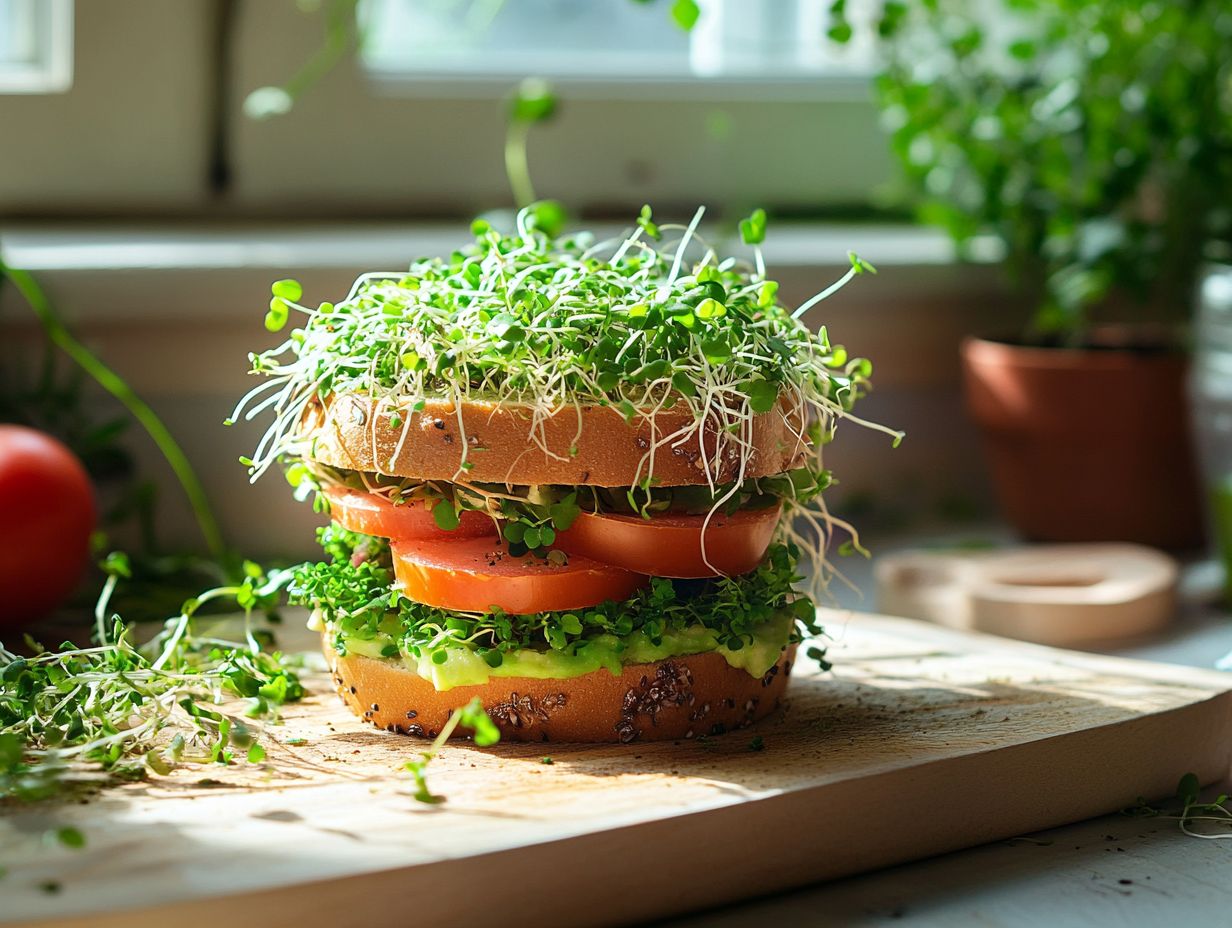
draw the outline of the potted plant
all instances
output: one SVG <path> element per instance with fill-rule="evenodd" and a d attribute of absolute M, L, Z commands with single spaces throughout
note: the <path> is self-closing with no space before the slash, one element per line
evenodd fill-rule
<path fill-rule="evenodd" d="M 1223 0 L 1146 4 L 1133 0 L 1019 0 L 909 3 L 884 0 L 873 19 L 883 54 L 875 88 L 904 174 L 921 193 L 919 212 L 965 246 L 976 234 L 991 233 L 1003 242 L 1009 268 L 1033 311 L 1027 331 L 968 339 L 962 350 L 968 406 L 982 431 L 1004 513 L 1025 537 L 1042 540 L 1127 540 L 1185 549 L 1201 542 L 1202 521 L 1185 391 L 1188 327 L 1206 246 L 1228 234 L 1232 203 L 1232 19 Z M 831 37 L 842 42 L 852 35 L 842 0 L 836 0 Z"/>

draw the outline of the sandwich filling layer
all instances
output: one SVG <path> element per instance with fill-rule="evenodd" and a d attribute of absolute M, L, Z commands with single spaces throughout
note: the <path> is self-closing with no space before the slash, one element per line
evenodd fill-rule
<path fill-rule="evenodd" d="M 337 652 L 396 662 L 431 682 L 437 690 L 483 683 L 493 677 L 570 678 L 603 669 L 618 675 L 623 665 L 653 662 L 671 657 L 716 651 L 731 665 L 759 677 L 773 665 L 787 645 L 817 631 L 813 602 L 793 589 L 796 553 L 790 544 L 772 544 L 760 566 L 742 576 L 687 580 L 654 578 L 627 600 L 605 601 L 586 608 L 516 615 L 497 609 L 473 613 L 442 609 L 410 600 L 396 588 L 390 542 L 330 524 L 317 533 L 328 560 L 299 568 L 293 592 L 298 601 L 313 607 L 313 625 L 327 634 Z"/>

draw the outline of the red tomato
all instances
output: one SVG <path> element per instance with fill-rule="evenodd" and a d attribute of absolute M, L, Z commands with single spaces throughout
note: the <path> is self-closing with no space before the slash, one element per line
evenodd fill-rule
<path fill-rule="evenodd" d="M 96 519 L 93 489 L 85 469 L 68 448 L 54 438 L 32 429 L 13 425 L 0 425 L 0 625 L 14 625 L 43 616 L 64 602 L 80 582 L 89 554 L 89 545 Z"/>
<path fill-rule="evenodd" d="M 453 542 L 394 542 L 392 549 L 396 577 L 405 596 L 417 602 L 455 611 L 486 612 L 495 606 L 513 614 L 532 614 L 541 612 L 585 608 L 609 600 L 623 601 L 648 582 L 648 577 L 579 557 L 570 557 L 567 564 L 557 565 L 535 555 L 512 556 L 504 545 L 494 539 L 472 539 Z"/>
<path fill-rule="evenodd" d="M 636 572 L 671 578 L 701 578 L 722 575 L 735 576 L 754 570 L 761 561 L 772 539 L 781 514 L 781 506 L 740 510 L 729 516 L 715 514 L 706 525 L 706 515 L 658 514 L 647 520 L 637 515 L 617 515 L 582 512 L 567 531 L 558 534 L 554 546 L 564 551 Z"/>
<path fill-rule="evenodd" d="M 384 496 L 338 486 L 325 486 L 321 491 L 330 503 L 331 517 L 346 529 L 364 534 L 395 539 L 443 540 L 495 536 L 497 532 L 494 521 L 482 512 L 470 510 L 459 513 L 459 523 L 456 529 L 449 531 L 440 528 L 435 522 L 431 508 L 418 499 L 396 505 Z"/>

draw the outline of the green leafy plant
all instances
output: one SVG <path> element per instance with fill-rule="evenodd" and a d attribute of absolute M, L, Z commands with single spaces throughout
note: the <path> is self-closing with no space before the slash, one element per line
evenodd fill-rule
<path fill-rule="evenodd" d="M 1228 239 L 1232 221 L 1232 78 L 1227 50 L 1232 40 L 1232 21 L 1222 0 L 1146 3 L 1129 0 L 1000 0 L 992 5 L 979 0 L 883 0 L 873 21 L 884 57 L 876 85 L 895 155 L 921 196 L 920 216 L 945 228 L 963 247 L 982 232 L 991 232 L 1004 243 L 1009 262 L 1038 308 L 1032 328 L 1035 337 L 1081 341 L 1091 325 L 1109 314 L 1176 323 L 1188 318 L 1196 277 L 1209 242 Z M 833 0 L 831 38 L 844 43 L 854 34 L 844 0 Z M 1134 301 L 1146 308 L 1128 313 L 1125 304 Z"/>

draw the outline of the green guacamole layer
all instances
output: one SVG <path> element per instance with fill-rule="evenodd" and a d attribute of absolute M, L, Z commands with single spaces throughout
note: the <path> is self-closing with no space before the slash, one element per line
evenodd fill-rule
<path fill-rule="evenodd" d="M 666 630 L 657 645 L 640 629 L 622 637 L 606 633 L 572 644 L 566 650 L 529 648 L 507 651 L 499 665 L 493 668 L 474 650 L 462 644 L 453 644 L 418 657 L 401 650 L 398 656 L 387 656 L 398 644 L 392 636 L 380 633 L 370 638 L 349 637 L 344 633 L 335 639 L 347 652 L 377 659 L 401 661 L 407 669 L 430 681 L 439 692 L 459 686 L 484 684 L 494 677 L 572 678 L 603 669 L 617 676 L 627 664 L 648 663 L 675 657 L 714 651 L 722 655 L 730 665 L 760 677 L 772 667 L 787 644 L 796 620 L 790 610 L 783 610 L 752 632 L 752 640 L 736 651 L 720 645 L 713 631 L 700 625 Z M 331 627 L 318 610 L 309 625 L 319 630 Z"/>

